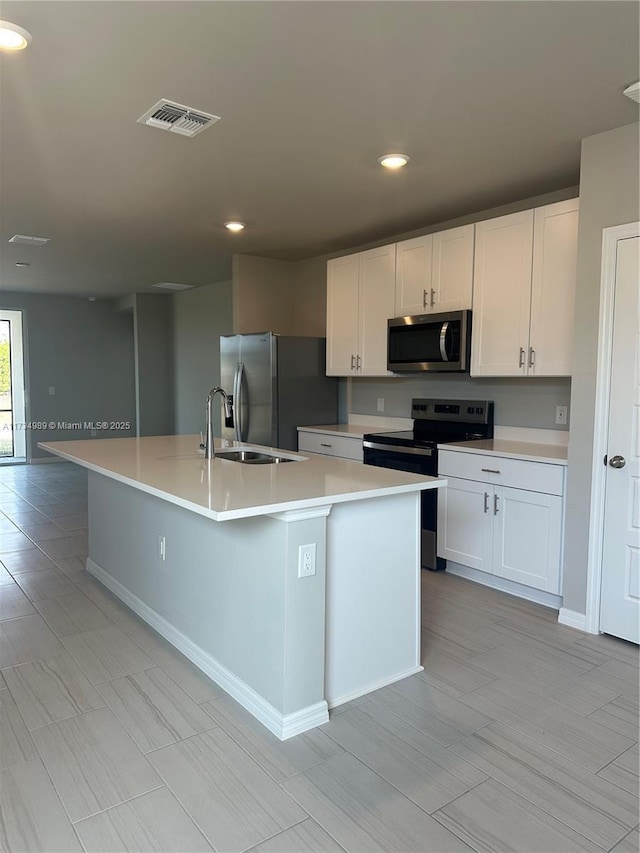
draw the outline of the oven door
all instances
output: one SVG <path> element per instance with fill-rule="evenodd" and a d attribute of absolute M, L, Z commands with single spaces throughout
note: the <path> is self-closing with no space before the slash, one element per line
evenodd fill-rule
<path fill-rule="evenodd" d="M 412 448 L 388 445 L 365 439 L 363 443 L 363 460 L 365 464 L 429 476 L 437 476 L 437 450 L 428 448 Z M 446 562 L 437 556 L 436 528 L 437 516 L 437 489 L 421 492 L 421 564 L 423 568 L 431 570 L 441 570 L 445 568 Z"/>
<path fill-rule="evenodd" d="M 400 317 L 388 320 L 388 369 L 397 372 L 467 372 L 469 368 L 470 344 L 470 311 L 458 311 L 449 313 Z"/>

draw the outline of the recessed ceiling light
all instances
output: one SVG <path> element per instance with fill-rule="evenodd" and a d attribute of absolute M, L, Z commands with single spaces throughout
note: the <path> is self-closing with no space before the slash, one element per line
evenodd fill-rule
<path fill-rule="evenodd" d="M 245 229 L 245 223 L 238 221 L 229 221 L 224 223 L 225 227 L 229 230 L 233 232 L 239 232 Z"/>
<path fill-rule="evenodd" d="M 638 103 L 640 103 L 640 81 L 627 87 L 623 90 L 623 94 Z"/>
<path fill-rule="evenodd" d="M 27 47 L 32 42 L 32 36 L 28 31 L 10 22 L 0 20 L 0 49 L 11 51 L 19 51 Z"/>
<path fill-rule="evenodd" d="M 26 262 L 16 262 L 15 265 L 16 267 L 21 268 L 29 267 L 30 265 L 30 263 Z"/>
<path fill-rule="evenodd" d="M 378 163 L 384 167 L 391 170 L 396 170 L 404 167 L 409 162 L 410 158 L 408 155 L 399 153 L 388 153 L 378 158 Z"/>

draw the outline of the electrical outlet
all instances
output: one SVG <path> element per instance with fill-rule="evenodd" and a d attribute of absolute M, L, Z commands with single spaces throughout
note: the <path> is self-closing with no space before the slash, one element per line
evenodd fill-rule
<path fill-rule="evenodd" d="M 165 536 L 161 535 L 157 535 L 157 556 L 160 561 L 165 561 L 166 557 L 166 540 Z"/>
<path fill-rule="evenodd" d="M 299 546 L 298 577 L 300 578 L 312 576 L 316 574 L 316 543 L 304 545 Z"/>
<path fill-rule="evenodd" d="M 95 437 L 97 436 L 97 432 L 95 429 L 91 429 L 90 433 L 91 437 Z"/>
<path fill-rule="evenodd" d="M 48 392 L 50 396 L 54 396 L 55 394 L 55 386 L 49 386 L 48 388 Z"/>
<path fill-rule="evenodd" d="M 384 412 L 384 405 L 385 403 L 384 398 L 379 397 L 378 399 L 377 397 L 377 412 L 381 413 Z"/>
<path fill-rule="evenodd" d="M 556 406 L 556 410 L 555 423 L 558 425 L 567 425 L 568 410 L 568 406 Z"/>

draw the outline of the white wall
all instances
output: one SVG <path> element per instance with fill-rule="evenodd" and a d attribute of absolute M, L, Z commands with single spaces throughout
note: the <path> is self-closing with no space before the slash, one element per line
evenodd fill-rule
<path fill-rule="evenodd" d="M 584 139 L 582 145 L 576 310 L 572 391 L 571 398 L 572 418 L 569 451 L 564 582 L 564 607 L 584 614 L 586 605 L 586 581 L 594 428 L 596 372 L 596 354 L 599 320 L 602 232 L 604 228 L 636 221 L 640 218 L 639 201 L 639 125 L 635 123 Z"/>
<path fill-rule="evenodd" d="M 0 295 L 0 308 L 23 311 L 26 348 L 25 369 L 30 400 L 28 415 L 31 421 L 56 422 L 55 429 L 29 430 L 27 437 L 27 452 L 29 457 L 51 458 L 50 454 L 37 448 L 37 441 L 77 440 L 90 437 L 90 430 L 57 429 L 58 422 L 81 423 L 85 421 L 130 422 L 131 430 L 101 430 L 99 437 L 122 437 L 135 434 L 135 409 L 133 332 L 132 315 L 114 312 L 114 303 L 108 299 L 89 302 L 87 298 L 11 292 L 3 291 Z M 55 387 L 55 396 L 49 395 L 49 386 Z"/>
<path fill-rule="evenodd" d="M 233 333 L 232 284 L 230 280 L 175 294 L 172 298 L 173 307 L 175 430 L 177 434 L 195 434 L 204 429 L 204 410 L 206 397 L 209 390 L 220 383 L 219 336 Z M 216 413 L 214 420 L 215 432 L 219 436 L 220 418 Z"/>

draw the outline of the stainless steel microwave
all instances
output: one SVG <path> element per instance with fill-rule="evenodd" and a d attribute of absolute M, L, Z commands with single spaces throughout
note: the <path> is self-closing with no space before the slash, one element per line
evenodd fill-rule
<path fill-rule="evenodd" d="M 471 310 L 399 317 L 388 320 L 387 369 L 394 372 L 468 372 L 470 361 L 471 323 Z"/>

